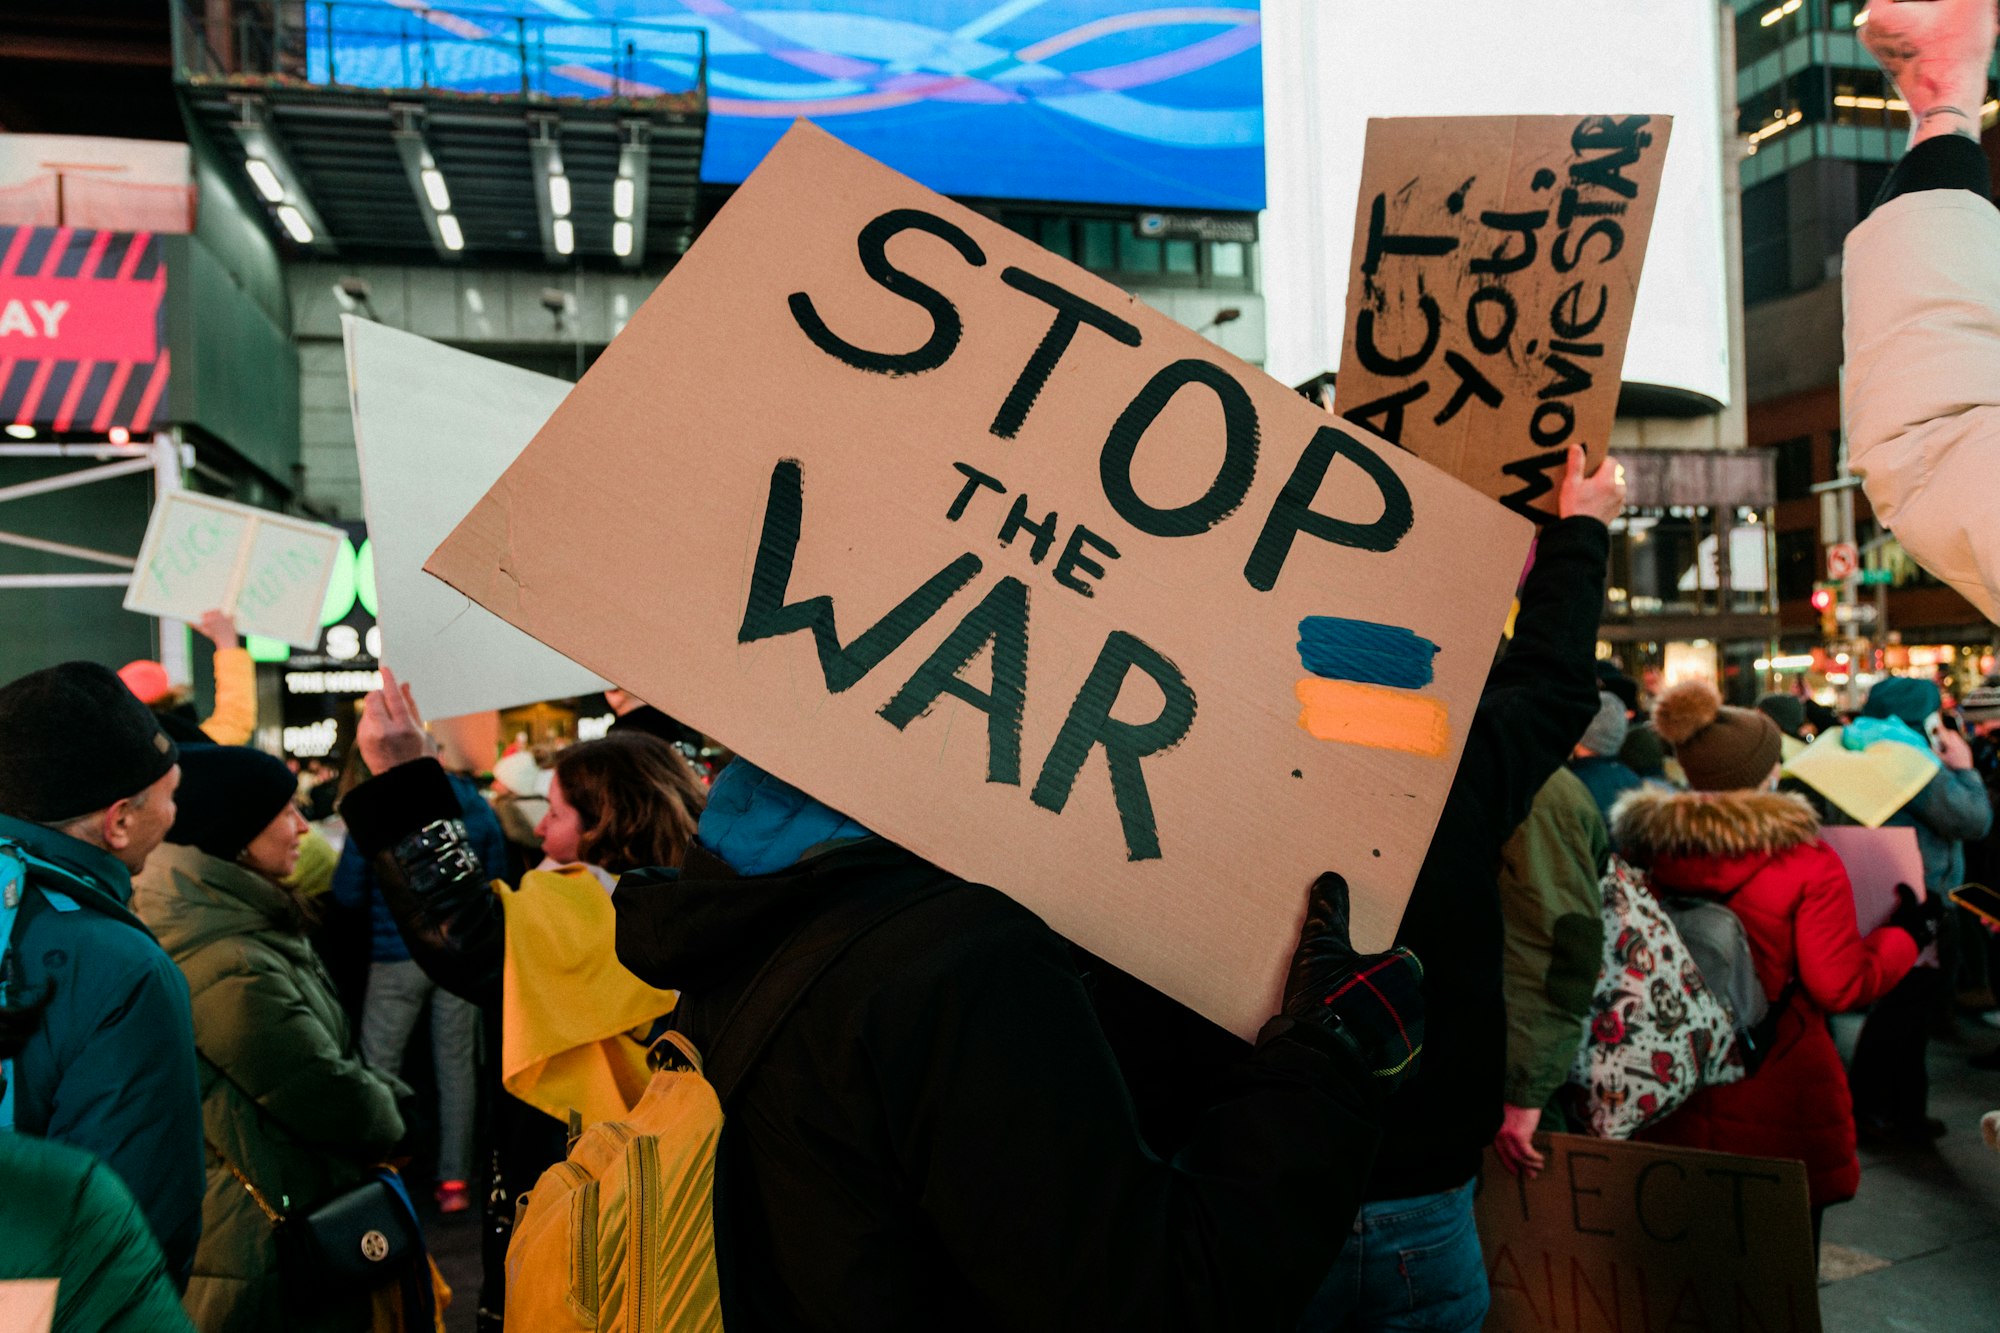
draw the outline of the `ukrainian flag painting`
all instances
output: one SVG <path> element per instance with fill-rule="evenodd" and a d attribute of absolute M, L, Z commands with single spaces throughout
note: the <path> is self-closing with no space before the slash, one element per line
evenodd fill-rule
<path fill-rule="evenodd" d="M 1318 740 L 1441 757 L 1447 752 L 1450 734 L 1447 704 L 1419 691 L 1432 683 L 1438 645 L 1408 629 L 1360 620 L 1315 615 L 1300 621 L 1298 651 L 1307 675 L 1295 688 L 1302 709 L 1299 725 Z"/>

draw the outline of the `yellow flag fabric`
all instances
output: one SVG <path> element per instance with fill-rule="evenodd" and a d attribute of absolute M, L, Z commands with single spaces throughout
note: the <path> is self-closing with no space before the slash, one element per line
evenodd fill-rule
<path fill-rule="evenodd" d="M 515 1096 L 562 1121 L 577 1110 L 586 1126 L 626 1116 L 643 1094 L 649 1077 L 644 1039 L 656 1020 L 673 1010 L 677 993 L 647 986 L 616 961 L 614 908 L 604 886 L 584 867 L 528 872 L 517 891 L 497 884 L 506 921 L 501 1066 L 503 1086 Z"/>
<path fill-rule="evenodd" d="M 1895 741 L 1878 741 L 1863 750 L 1848 750 L 1842 742 L 1843 729 L 1835 727 L 1820 736 L 1802 752 L 1786 762 L 1783 771 L 1808 785 L 1865 827 L 1879 827 L 1925 787 L 1940 767 L 1936 758 L 1922 749 Z"/>

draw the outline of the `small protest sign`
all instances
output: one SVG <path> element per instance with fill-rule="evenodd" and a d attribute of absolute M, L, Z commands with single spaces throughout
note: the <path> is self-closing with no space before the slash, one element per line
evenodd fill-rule
<path fill-rule="evenodd" d="M 1860 749 L 1848 748 L 1846 727 L 1833 727 L 1824 732 L 1798 754 L 1784 761 L 1784 773 L 1805 783 L 1862 826 L 1877 828 L 1923 790 L 1940 768 L 1940 759 L 1928 748 L 1880 738 Z"/>
<path fill-rule="evenodd" d="M 1568 446 L 1584 445 L 1593 469 L 1605 455 L 1621 385 L 1621 373 L 1671 127 L 1670 116 L 1628 115 L 1370 119 L 1334 409 L 1540 523 L 1552 520 Z"/>
<path fill-rule="evenodd" d="M 356 444 L 374 563 L 384 655 L 434 720 L 603 690 L 606 682 L 422 571 L 423 563 L 522 450 L 573 387 L 570 383 L 448 347 L 375 322 L 348 316 L 343 320 Z"/>
<path fill-rule="evenodd" d="M 58 1301 L 60 1280 L 56 1278 L 0 1280 L 0 1328 L 13 1333 L 47 1333 L 52 1328 Z"/>
<path fill-rule="evenodd" d="M 1875 827 L 1833 825 L 1821 828 L 1820 837 L 1839 856 L 1848 875 L 1855 896 L 1858 928 L 1864 934 L 1886 923 L 1896 904 L 1896 885 L 1909 885 L 1921 899 L 1925 892 L 1924 865 L 1914 826 Z"/>
<path fill-rule="evenodd" d="M 1476 1220 L 1492 1293 L 1484 1333 L 1699 1328 L 1744 1333 L 1816 1333 L 1821 1328 L 1808 1188 L 1804 1163 L 1559 1134 L 1537 1137 L 1548 1163 L 1533 1180 L 1513 1176 L 1489 1149 L 1476 1205 Z"/>
<path fill-rule="evenodd" d="M 1336 869 L 1353 885 L 1354 936 L 1364 950 L 1390 943 L 1449 786 L 1523 561 L 1531 526 L 1434 469 L 1327 413 L 1102 280 L 800 123 L 766 159 L 426 568 L 512 623 L 915 853 L 1018 898 L 1069 938 L 1246 1037 L 1275 1011 L 1313 878 Z"/>
<path fill-rule="evenodd" d="M 193 492 L 179 491 L 163 494 L 153 510 L 123 605 L 128 611 L 193 622 L 209 611 L 220 610 L 233 617 L 240 632 L 311 648 L 318 643 L 321 611 L 344 538 L 336 528 Z"/>

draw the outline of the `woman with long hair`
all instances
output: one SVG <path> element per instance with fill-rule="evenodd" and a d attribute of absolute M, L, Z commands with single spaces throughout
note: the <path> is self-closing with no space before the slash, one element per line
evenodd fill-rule
<path fill-rule="evenodd" d="M 614 876 L 638 868 L 681 865 L 707 795 L 688 763 L 673 746 L 647 733 L 626 731 L 569 747 L 558 754 L 547 792 L 548 810 L 536 827 L 545 858 L 543 868 L 573 863 L 594 867 Z"/>
<path fill-rule="evenodd" d="M 177 821 L 136 880 L 133 907 L 188 978 L 202 1091 L 207 1164 L 202 1233 L 184 1305 L 203 1333 L 280 1329 L 361 1330 L 371 1324 L 371 1292 L 360 1288 L 300 1303 L 281 1280 L 277 1232 L 267 1211 L 303 1214 L 363 1183 L 404 1134 L 394 1081 L 363 1063 L 329 979 L 306 937 L 309 911 L 285 881 L 295 867 L 307 823 L 294 805 L 295 779 L 282 761 L 253 749 L 192 745 L 182 749 Z"/>
<path fill-rule="evenodd" d="M 356 745 L 375 776 L 344 799 L 341 811 L 358 846 L 397 852 L 374 858 L 384 896 L 414 959 L 439 986 L 480 1006 L 496 1061 L 488 1064 L 491 1154 L 485 1199 L 481 1329 L 498 1329 L 504 1314 L 504 1263 L 518 1196 L 565 1155 L 568 1119 L 573 1112 L 587 1125 L 627 1114 L 649 1078 L 646 1052 L 677 996 L 639 982 L 616 958 L 613 901 L 618 876 L 642 867 L 679 865 L 693 838 L 706 794 L 679 751 L 653 736 L 623 733 L 563 750 L 551 778 L 548 812 L 537 827 L 546 859 L 513 889 L 493 881 L 500 867 L 482 867 L 465 833 L 451 786 L 430 751 L 414 701 L 386 669 L 383 690 L 368 697 Z"/>

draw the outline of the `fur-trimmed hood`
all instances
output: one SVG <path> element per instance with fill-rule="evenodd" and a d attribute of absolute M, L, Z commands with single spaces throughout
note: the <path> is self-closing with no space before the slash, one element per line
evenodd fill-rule
<path fill-rule="evenodd" d="M 1613 841 L 1628 857 L 1647 863 L 1662 857 L 1711 857 L 1727 859 L 1766 857 L 1817 840 L 1820 825 L 1816 814 L 1803 799 L 1786 793 L 1753 791 L 1705 792 L 1669 792 L 1646 788 L 1624 796 L 1610 812 Z"/>

